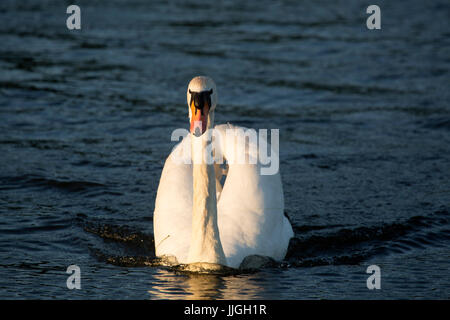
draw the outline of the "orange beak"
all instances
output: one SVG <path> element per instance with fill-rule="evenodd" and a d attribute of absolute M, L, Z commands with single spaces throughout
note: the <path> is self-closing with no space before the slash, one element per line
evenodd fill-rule
<path fill-rule="evenodd" d="M 210 106 L 206 103 L 204 104 L 203 109 L 197 109 L 195 106 L 194 101 L 192 101 L 190 106 L 192 115 L 190 125 L 190 132 L 196 136 L 197 137 L 201 136 L 206 130 L 207 126 L 208 117 L 209 111 Z"/>

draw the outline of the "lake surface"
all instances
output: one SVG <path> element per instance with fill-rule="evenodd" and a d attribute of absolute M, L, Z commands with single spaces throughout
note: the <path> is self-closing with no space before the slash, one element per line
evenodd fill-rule
<path fill-rule="evenodd" d="M 81 31 L 66 29 L 67 3 L 56 1 L 0 1 L 0 299 L 446 299 L 450 299 L 450 73 L 450 3 L 446 1 L 380 1 L 382 30 L 366 29 L 366 4 L 362 1 L 229 1 L 222 3 L 203 1 L 76 1 L 81 8 Z M 155 264 L 152 219 L 155 198 L 163 163 L 174 145 L 169 136 L 175 128 L 187 128 L 186 86 L 191 78 L 201 74 L 211 76 L 217 83 L 219 98 L 215 123 L 229 122 L 246 127 L 280 129 L 280 168 L 284 186 L 286 211 L 296 231 L 285 260 L 275 267 L 233 275 L 189 275 Z M 81 290 L 66 289 L 67 267 L 74 264 L 81 268 Z M 367 266 L 375 264 L 381 268 L 381 290 L 367 290 Z"/>

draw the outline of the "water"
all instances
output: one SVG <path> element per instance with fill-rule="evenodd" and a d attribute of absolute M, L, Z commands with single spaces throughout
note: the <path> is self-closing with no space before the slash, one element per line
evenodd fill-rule
<path fill-rule="evenodd" d="M 355 1 L 228 1 L 224 3 L 171 1 L 76 1 L 82 12 L 82 31 L 68 31 L 65 25 L 67 1 L 1 1 L 0 12 L 0 299 L 71 299 L 204 299 L 290 299 L 321 298 L 336 299 L 450 298 L 450 215 L 450 99 L 449 82 L 450 56 L 449 1 L 378 1 L 382 14 L 382 30 L 368 31 L 365 24 L 367 3 Z M 296 230 L 285 261 L 271 268 L 232 275 L 190 275 L 160 266 L 154 258 L 152 212 L 162 166 L 173 145 L 169 137 L 174 128 L 187 128 L 186 86 L 191 77 L 201 74 L 209 75 L 217 82 L 219 99 L 215 123 L 227 122 L 255 128 L 280 128 L 281 172 L 285 190 L 286 210 Z M 81 290 L 66 289 L 66 268 L 73 263 L 81 267 Z M 381 290 L 368 290 L 366 268 L 373 263 L 381 268 Z"/>

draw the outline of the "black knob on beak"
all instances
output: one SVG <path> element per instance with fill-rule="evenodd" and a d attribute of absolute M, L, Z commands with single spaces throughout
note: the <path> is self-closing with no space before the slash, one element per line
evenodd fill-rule
<path fill-rule="evenodd" d="M 211 106 L 211 94 L 213 93 L 213 89 L 208 90 L 210 91 L 194 92 L 189 89 L 189 93 L 191 94 L 191 99 L 190 104 L 191 106 L 193 101 L 194 103 L 194 107 L 196 108 L 195 113 L 196 114 L 198 109 L 199 111 L 200 109 L 202 116 L 203 114 L 203 109 L 206 103 L 210 108 Z"/>

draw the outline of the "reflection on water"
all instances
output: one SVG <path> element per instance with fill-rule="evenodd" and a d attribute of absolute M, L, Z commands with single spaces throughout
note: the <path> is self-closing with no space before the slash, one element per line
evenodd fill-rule
<path fill-rule="evenodd" d="M 251 276 L 247 275 L 229 276 L 225 277 L 216 275 L 194 274 L 186 274 L 180 275 L 160 268 L 153 276 L 151 288 L 148 292 L 150 295 L 150 299 L 191 299 L 195 300 L 218 299 L 251 299 L 262 295 L 264 288 L 260 286 L 257 282 L 253 281 Z"/>

